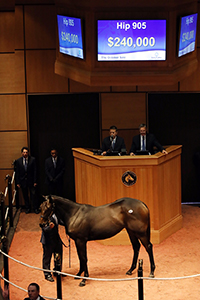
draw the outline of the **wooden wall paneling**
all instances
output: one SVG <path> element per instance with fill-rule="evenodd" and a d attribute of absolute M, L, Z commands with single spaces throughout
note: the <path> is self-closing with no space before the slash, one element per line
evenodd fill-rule
<path fill-rule="evenodd" d="M 134 86 L 112 86 L 112 92 L 136 92 L 136 86 L 132 85 Z"/>
<path fill-rule="evenodd" d="M 35 5 L 50 4 L 48 5 L 52 4 L 55 4 L 55 0 L 38 0 L 40 1 L 36 0 L 15 0 L 15 4 L 20 5 L 24 4 L 27 5 Z"/>
<path fill-rule="evenodd" d="M 27 50 L 26 53 L 27 78 L 27 93 L 63 93 L 68 92 L 68 79 L 64 77 L 58 75 L 54 73 L 55 50 Z"/>
<path fill-rule="evenodd" d="M 102 103 L 102 129 L 108 129 L 111 125 L 115 125 L 119 128 L 126 129 L 138 128 L 138 125 L 146 120 L 146 93 L 112 93 L 108 94 L 106 93 L 101 95 Z"/>
<path fill-rule="evenodd" d="M 15 6 L 15 49 L 24 49 L 24 31 L 23 14 L 23 6 Z"/>
<path fill-rule="evenodd" d="M 24 7 L 25 11 L 25 41 L 26 49 L 48 49 L 46 48 L 56 49 L 56 20 L 55 5 L 28 5 Z"/>
<path fill-rule="evenodd" d="M 14 46 L 15 42 L 15 35 L 14 37 L 15 29 L 15 15 L 14 11 L 9 11 L 11 12 L 0 12 L 0 52 L 5 52 L 3 53 L 10 52 L 14 52 L 15 48 Z"/>
<path fill-rule="evenodd" d="M 15 55 L 14 53 L 12 54 L 1 54 L 0 57 L 0 93 L 9 93 L 14 92 L 15 84 L 15 73 L 14 69 L 15 63 Z"/>
<path fill-rule="evenodd" d="M 130 197 L 138 199 L 146 203 L 148 207 L 152 209 L 152 205 L 150 205 L 149 199 L 151 198 L 147 197 L 148 193 L 147 191 L 151 190 L 151 186 L 152 182 L 151 180 L 148 180 L 148 178 L 152 178 L 152 174 L 151 167 L 139 167 L 131 168 L 127 164 L 127 167 L 106 167 L 105 170 L 105 175 L 106 177 L 104 178 L 106 185 L 106 195 L 107 196 L 102 198 L 103 203 L 102 204 L 108 203 L 114 201 L 119 198 L 124 197 Z M 135 184 L 131 186 L 128 187 L 123 184 L 122 180 L 122 176 L 127 170 L 132 171 L 136 174 L 137 178 L 137 180 Z M 111 185 L 115 187 L 116 188 L 110 188 Z"/>
<path fill-rule="evenodd" d="M 162 85 L 164 86 L 158 85 L 142 86 L 138 86 L 138 92 L 149 92 L 166 91 L 170 92 L 169 91 L 177 92 L 178 91 L 178 81 L 173 85 Z"/>
<path fill-rule="evenodd" d="M 99 196 L 101 199 L 102 189 L 100 188 L 101 184 L 101 175 L 101 171 L 99 167 L 94 167 L 91 163 L 91 165 L 84 162 L 78 159 L 74 162 L 75 168 L 75 172 L 77 180 L 76 189 L 76 199 L 79 199 L 79 203 L 85 204 L 83 203 L 85 203 L 84 199 L 88 199 L 88 203 L 90 203 L 93 205 L 98 206 L 102 204 L 100 203 L 99 202 Z M 97 180 L 100 184 L 100 185 L 94 188 L 94 182 L 96 182 Z M 89 181 L 88 178 L 92 178 Z M 84 188 L 80 188 L 84 186 L 86 187 Z"/>
<path fill-rule="evenodd" d="M 110 91 L 110 87 L 94 87 L 96 86 L 91 87 L 87 85 L 77 82 L 73 80 L 69 79 L 69 85 L 70 89 L 69 92 L 72 93 L 77 93 L 90 92 L 94 93 L 92 92 L 108 92 Z"/>
<path fill-rule="evenodd" d="M 0 94 L 9 93 L 21 93 L 25 92 L 25 87 L 24 66 L 24 52 L 22 51 L 18 51 L 18 52 L 10 54 L 1 54 L 0 57 Z"/>
<path fill-rule="evenodd" d="M 27 130 L 26 106 L 26 102 L 25 95 L 19 95 L 16 94 L 12 95 L 0 95 L 0 104 L 1 110 L 4 112 L 1 114 L 0 123 L 0 129 L 1 131 L 5 131 L 10 130 L 10 131 L 17 130 Z"/>
<path fill-rule="evenodd" d="M 200 91 L 200 64 L 198 64 L 198 67 L 196 71 L 190 76 L 185 79 L 181 80 L 180 83 L 180 90 L 181 92 L 185 91 L 189 91 L 191 92 L 196 91 Z M 200 60 L 200 48 L 197 48 L 197 58 L 199 62 Z"/>
<path fill-rule="evenodd" d="M 25 85 L 25 75 L 24 58 L 24 51 L 22 51 L 18 50 L 20 51 L 15 51 L 15 58 L 14 62 L 15 62 L 14 68 L 15 78 L 15 83 L 14 87 L 15 93 L 24 93 L 26 92 Z"/>
<path fill-rule="evenodd" d="M 0 148 L 0 169 L 8 169 L 12 167 L 12 163 L 13 161 L 21 156 L 21 149 L 23 146 L 27 146 L 27 132 L 25 131 L 20 131 L 18 132 L 0 132 L 1 147 Z"/>
<path fill-rule="evenodd" d="M 160 228 L 168 225 L 169 220 L 175 219 L 181 212 L 181 166 L 180 162 L 181 156 L 175 156 L 170 160 L 157 167 L 154 171 L 153 177 L 156 184 L 152 186 L 154 190 L 155 199 L 154 204 L 154 211 L 157 216 L 154 229 Z M 174 199 L 180 199 L 180 201 L 174 201 Z M 160 212 L 160 217 L 158 213 L 158 212 Z"/>
<path fill-rule="evenodd" d="M 17 1 L 13 0 L 9 0 L 5 1 L 3 0 L 1 1 L 0 2 L 0 10 L 3 11 L 14 11 L 15 7 L 15 2 Z"/>

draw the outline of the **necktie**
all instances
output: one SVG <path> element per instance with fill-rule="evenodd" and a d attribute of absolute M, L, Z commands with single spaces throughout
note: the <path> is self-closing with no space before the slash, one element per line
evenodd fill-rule
<path fill-rule="evenodd" d="M 112 150 L 114 150 L 115 142 L 115 140 L 113 140 L 112 143 Z"/>
<path fill-rule="evenodd" d="M 54 168 L 56 168 L 56 162 L 54 157 L 53 160 Z"/>
<path fill-rule="evenodd" d="M 144 135 L 142 138 L 142 150 L 145 151 L 145 144 Z"/>
<path fill-rule="evenodd" d="M 24 166 L 26 172 L 27 170 L 27 162 L 25 157 L 24 162 Z"/>

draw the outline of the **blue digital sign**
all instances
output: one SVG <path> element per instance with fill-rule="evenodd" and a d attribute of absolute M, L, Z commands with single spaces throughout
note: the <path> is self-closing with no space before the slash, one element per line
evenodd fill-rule
<path fill-rule="evenodd" d="M 98 61 L 149 61 L 166 60 L 166 20 L 98 20 L 97 26 L 98 28 Z"/>
<path fill-rule="evenodd" d="M 179 57 L 186 54 L 191 52 L 195 50 L 196 35 L 197 23 L 197 18 L 198 14 L 196 13 L 191 15 L 185 16 L 181 18 L 180 31 L 179 43 L 178 56 Z"/>
<path fill-rule="evenodd" d="M 83 59 L 84 58 L 83 53 L 83 45 L 82 32 L 82 28 L 81 19 L 79 18 L 69 17 L 67 16 L 57 15 L 58 32 L 59 44 L 59 51 L 62 53 L 66 54 Z"/>

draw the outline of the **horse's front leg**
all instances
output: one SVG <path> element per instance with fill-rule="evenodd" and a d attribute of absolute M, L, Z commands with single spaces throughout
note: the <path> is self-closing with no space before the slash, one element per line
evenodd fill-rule
<path fill-rule="evenodd" d="M 78 255 L 80 264 L 80 268 L 78 273 L 75 275 L 80 276 L 84 271 L 84 277 L 89 277 L 89 275 L 87 265 L 87 252 L 86 243 L 88 243 L 84 240 L 77 239 L 75 242 Z M 80 286 L 85 286 L 86 280 L 87 279 L 82 279 L 82 280 L 79 285 Z M 77 278 L 75 277 L 75 279 L 79 279 Z"/>
<path fill-rule="evenodd" d="M 127 230 L 132 246 L 134 254 L 133 253 L 133 258 L 131 268 L 125 273 L 128 275 L 132 275 L 133 270 L 136 268 L 137 264 L 138 257 L 140 248 L 140 244 L 138 240 L 135 236 L 131 231 Z"/>

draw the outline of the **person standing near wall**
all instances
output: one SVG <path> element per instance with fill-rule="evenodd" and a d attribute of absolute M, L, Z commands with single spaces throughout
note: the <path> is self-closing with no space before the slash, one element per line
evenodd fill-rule
<path fill-rule="evenodd" d="M 37 214 L 39 213 L 38 204 L 38 199 L 36 193 L 37 180 L 36 167 L 36 162 L 35 158 L 29 155 L 29 148 L 24 146 L 21 150 L 22 156 L 15 161 L 15 172 L 16 170 L 15 178 L 16 184 L 18 188 L 22 190 L 23 197 L 25 202 L 25 207 L 26 211 L 25 211 L 27 214 L 31 212 L 31 203 L 35 213 Z M 32 201 L 29 201 L 29 193 L 30 195 L 30 200 Z"/>
<path fill-rule="evenodd" d="M 51 150 L 51 157 L 47 158 L 45 161 L 45 172 L 46 176 L 45 183 L 47 184 L 49 193 L 52 194 L 60 196 L 63 196 L 63 177 L 65 170 L 65 162 L 63 158 L 59 156 L 58 157 L 58 153 L 57 149 L 53 148 Z"/>

